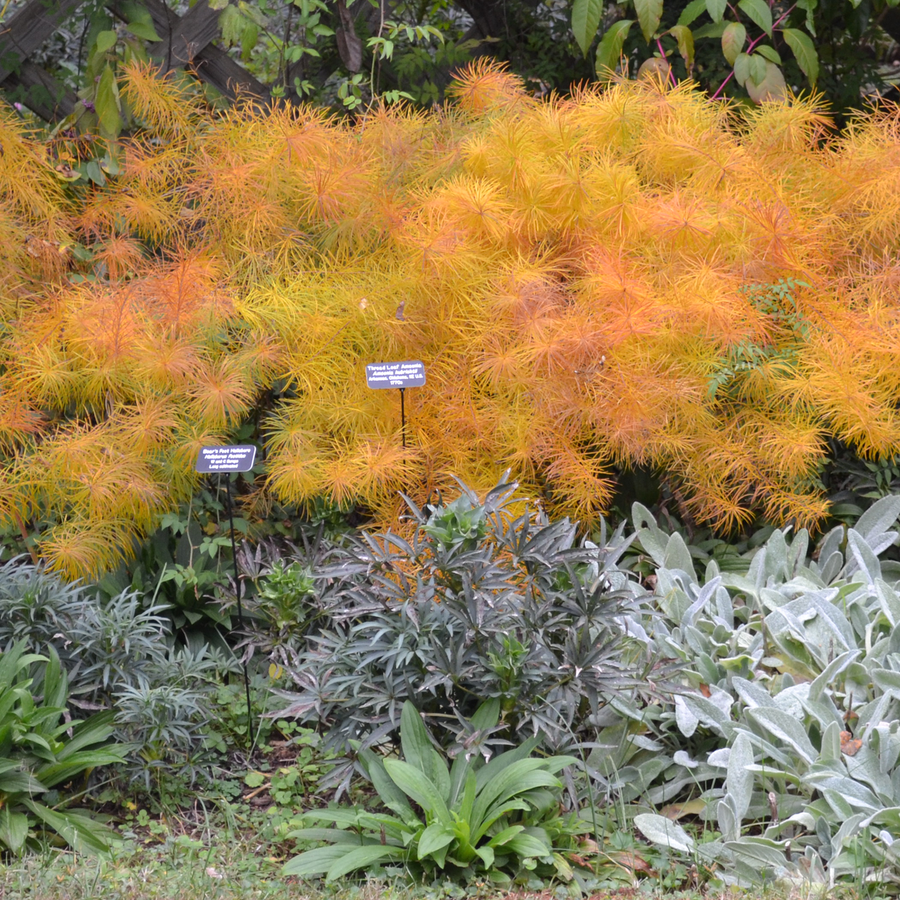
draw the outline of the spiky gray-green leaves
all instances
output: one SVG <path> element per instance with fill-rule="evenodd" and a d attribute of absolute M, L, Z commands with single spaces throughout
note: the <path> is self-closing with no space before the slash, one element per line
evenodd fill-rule
<path fill-rule="evenodd" d="M 514 498 L 515 485 L 501 484 L 482 500 L 466 487 L 458 500 L 421 509 L 410 502 L 412 525 L 405 538 L 392 532 L 364 536 L 336 549 L 328 563 L 315 572 L 318 588 L 308 602 L 316 623 L 290 670 L 297 689 L 283 714 L 318 720 L 328 727 L 333 744 L 360 738 L 365 748 L 378 743 L 395 729 L 404 701 L 411 700 L 421 712 L 440 715 L 453 724 L 446 741 L 483 700 L 498 700 L 507 737 L 519 741 L 539 733 L 546 747 L 560 749 L 585 739 L 610 696 L 633 698 L 639 690 L 652 690 L 645 675 L 653 663 L 623 617 L 646 591 L 618 563 L 629 544 L 621 530 L 603 534 L 598 544 L 577 539 L 575 525 L 565 518 L 551 523 L 545 513 Z"/>

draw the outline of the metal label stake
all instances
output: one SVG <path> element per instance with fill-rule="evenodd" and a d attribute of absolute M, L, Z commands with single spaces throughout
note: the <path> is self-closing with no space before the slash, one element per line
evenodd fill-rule
<path fill-rule="evenodd" d="M 251 445 L 201 447 L 195 467 L 197 473 L 210 474 L 230 474 L 234 472 L 246 472 L 252 470 L 255 459 L 256 447 Z M 229 519 L 239 628 L 244 631 L 244 622 L 241 595 L 242 593 L 237 558 L 230 478 L 226 478 L 227 515 Z M 248 753 L 252 752 L 253 740 L 253 721 L 248 671 L 246 662 L 242 660 L 242 664 L 248 719 Z"/>
<path fill-rule="evenodd" d="M 367 386 L 372 389 L 399 389 L 401 405 L 401 432 L 402 448 L 406 448 L 405 390 L 409 387 L 417 387 L 424 386 L 426 381 L 424 364 L 419 361 L 376 363 L 366 365 Z"/>
<path fill-rule="evenodd" d="M 403 449 L 406 449 L 406 428 L 405 405 L 405 387 L 399 388 L 401 404 L 401 436 Z"/>

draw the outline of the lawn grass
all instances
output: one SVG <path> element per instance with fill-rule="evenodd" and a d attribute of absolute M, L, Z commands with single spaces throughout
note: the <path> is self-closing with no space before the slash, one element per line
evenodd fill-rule
<path fill-rule="evenodd" d="M 747 891 L 717 888 L 701 882 L 696 890 L 667 890 L 664 885 L 684 886 L 691 883 L 682 866 L 680 874 L 651 866 L 644 860 L 607 847 L 608 853 L 599 852 L 591 889 L 583 895 L 574 884 L 501 888 L 481 882 L 465 887 L 454 884 L 412 885 L 404 881 L 346 879 L 333 885 L 281 876 L 283 864 L 296 851 L 292 843 L 279 838 L 270 821 L 271 811 L 240 802 L 224 803 L 212 809 L 199 804 L 149 815 L 133 808 L 124 814 L 121 808 L 114 817 L 117 838 L 109 855 L 91 856 L 49 847 L 18 859 L 8 858 L 0 863 L 0 900 L 252 900 L 823 900 L 859 900 L 863 895 L 849 887 L 829 891 L 807 884 L 758 887 Z M 866 900 L 882 900 L 873 893 L 866 893 Z"/>
<path fill-rule="evenodd" d="M 246 837 L 213 839 L 199 847 L 200 841 L 147 845 L 125 842 L 106 858 L 80 856 L 74 853 L 49 850 L 0 866 L 0 900 L 27 898 L 38 900 L 480 900 L 568 900 L 575 895 L 563 885 L 552 885 L 541 891 L 497 889 L 482 884 L 464 888 L 451 885 L 411 887 L 407 884 L 373 881 L 360 883 L 348 881 L 331 886 L 280 877 L 281 860 L 266 856 L 267 844 Z M 858 896 L 852 889 L 821 893 L 808 886 L 779 886 L 751 891 L 661 891 L 650 880 L 631 885 L 592 892 L 589 900 L 770 900 L 818 900 L 826 895 L 831 900 L 854 900 Z"/>

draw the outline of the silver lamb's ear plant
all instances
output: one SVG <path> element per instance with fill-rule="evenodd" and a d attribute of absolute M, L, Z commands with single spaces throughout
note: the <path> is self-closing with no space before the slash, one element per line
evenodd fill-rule
<path fill-rule="evenodd" d="M 838 527 L 824 536 L 811 558 L 806 532 L 775 531 L 746 557 L 745 573 L 721 572 L 712 564 L 700 580 L 682 540 L 665 534 L 640 509 L 638 541 L 657 564 L 656 598 L 663 616 L 647 624 L 651 640 L 685 662 L 685 691 L 653 723 L 653 740 L 672 762 L 687 749 L 691 760 L 704 760 L 714 777 L 699 781 L 706 819 L 717 822 L 720 839 L 695 846 L 661 829 L 659 816 L 641 814 L 635 820 L 647 838 L 681 853 L 695 852 L 714 862 L 722 880 L 750 885 L 779 878 L 832 885 L 843 879 L 900 883 L 900 856 L 896 840 L 900 819 L 900 566 L 880 556 L 899 541 L 895 525 L 900 509 L 900 497 L 887 497 L 874 504 L 851 528 Z M 639 734 L 618 755 L 630 754 L 630 766 L 645 771 L 652 786 L 638 796 L 655 804 L 685 796 L 666 788 L 685 783 L 675 766 L 660 768 L 660 750 L 642 756 Z M 636 802 L 636 775 L 620 780 L 620 790 Z M 621 726 L 614 723 L 598 735 L 601 743 Z"/>

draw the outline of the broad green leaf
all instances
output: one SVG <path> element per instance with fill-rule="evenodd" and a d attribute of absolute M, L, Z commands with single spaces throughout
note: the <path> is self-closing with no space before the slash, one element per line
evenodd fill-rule
<path fill-rule="evenodd" d="M 357 807 L 352 808 L 340 808 L 317 810 L 311 810 L 303 814 L 303 822 L 319 822 L 325 824 L 332 823 L 337 826 L 358 831 L 362 829 L 371 828 L 378 831 L 382 825 L 394 831 L 399 832 L 420 831 L 424 825 L 419 821 L 408 826 L 403 825 L 399 819 L 385 814 L 374 814 L 368 813 Z"/>
<path fill-rule="evenodd" d="M 734 64 L 734 68 L 735 78 L 740 85 L 744 87 L 750 77 L 751 56 L 743 52 L 738 54 Z"/>
<path fill-rule="evenodd" d="M 771 37 L 772 35 L 772 13 L 768 4 L 763 0 L 739 0 L 738 7 L 759 27 Z"/>
<path fill-rule="evenodd" d="M 493 698 L 480 704 L 469 721 L 472 728 L 478 731 L 482 731 L 495 727 L 499 721 L 501 706 L 499 699 Z"/>
<path fill-rule="evenodd" d="M 765 80 L 767 71 L 767 62 L 764 57 L 755 53 L 750 56 L 749 78 L 749 82 L 758 86 Z"/>
<path fill-rule="evenodd" d="M 695 41 L 705 38 L 721 38 L 726 27 L 726 22 L 722 21 L 717 23 L 709 23 L 693 30 L 693 34 Z"/>
<path fill-rule="evenodd" d="M 419 839 L 418 844 L 417 858 L 421 860 L 437 851 L 446 847 L 451 844 L 455 837 L 453 829 L 439 822 L 434 822 L 426 828 Z"/>
<path fill-rule="evenodd" d="M 498 763 L 507 761 L 503 757 L 509 757 L 513 751 L 492 761 L 497 764 L 496 768 L 486 767 L 476 774 L 477 790 L 476 808 L 486 809 L 496 801 L 510 798 L 531 787 L 524 787 L 522 779 L 534 771 L 546 769 L 544 760 L 531 758 L 513 760 L 510 764 L 502 766 Z M 551 776 L 553 783 L 557 780 Z"/>
<path fill-rule="evenodd" d="M 634 4 L 637 14 L 639 23 L 645 39 L 649 42 L 655 34 L 658 28 L 663 10 L 663 0 L 634 0 Z"/>
<path fill-rule="evenodd" d="M 259 26 L 254 22 L 249 19 L 241 33 L 240 41 L 241 49 L 241 57 L 244 62 L 249 61 L 252 57 L 252 52 L 255 48 L 258 42 L 259 36 Z M 314 48 L 305 47 L 307 53 Z"/>
<path fill-rule="evenodd" d="M 603 10 L 603 0 L 574 0 L 572 8 L 572 29 L 577 42 L 583 54 L 587 55 L 588 50 L 596 35 L 599 25 Z"/>
<path fill-rule="evenodd" d="M 677 851 L 688 853 L 694 852 L 694 841 L 680 825 L 658 814 L 645 813 L 636 815 L 633 822 L 645 837 L 652 842 Z"/>
<path fill-rule="evenodd" d="M 52 750 L 47 740 L 42 736 L 34 732 L 30 732 L 23 736 L 21 742 L 22 746 L 28 745 L 29 752 L 40 759 L 49 762 L 53 756 Z"/>
<path fill-rule="evenodd" d="M 482 819 L 478 820 L 472 819 L 473 825 L 477 825 L 473 835 L 473 840 L 480 840 L 499 819 L 515 811 L 526 811 L 532 808 L 530 804 L 520 797 L 502 802 L 498 801 L 486 811 Z"/>
<path fill-rule="evenodd" d="M 49 786 L 44 784 L 30 772 L 24 770 L 5 771 L 0 776 L 0 791 L 7 794 L 16 793 L 40 794 L 47 790 Z"/>
<path fill-rule="evenodd" d="M 746 38 L 746 29 L 741 23 L 733 22 L 727 25 L 721 39 L 723 52 L 724 55 L 729 64 L 733 66 L 738 55 L 742 51 Z"/>
<path fill-rule="evenodd" d="M 409 853 L 408 848 L 385 845 L 367 845 L 348 851 L 343 847 L 343 856 L 331 865 L 325 876 L 325 882 L 332 882 L 358 869 L 365 868 L 386 860 L 405 859 Z"/>
<path fill-rule="evenodd" d="M 579 758 L 567 755 L 557 755 L 552 757 L 548 757 L 542 760 L 544 769 L 549 773 L 554 775 L 566 768 L 579 764 Z"/>
<path fill-rule="evenodd" d="M 98 713 L 75 727 L 73 738 L 67 741 L 65 746 L 57 755 L 58 760 L 63 761 L 76 752 L 95 744 L 103 743 L 113 734 L 115 713 L 111 710 Z M 127 749 L 122 749 L 122 754 L 127 753 Z M 112 750 L 116 748 L 104 748 Z"/>
<path fill-rule="evenodd" d="M 482 836 L 486 827 L 484 823 L 490 816 L 491 808 L 505 803 L 530 790 L 545 787 L 559 787 L 561 782 L 543 769 L 541 760 L 529 760 L 517 761 L 493 779 L 479 791 L 472 813 L 473 836 L 476 840 Z"/>
<path fill-rule="evenodd" d="M 100 77 L 95 98 L 95 107 L 101 127 L 106 136 L 116 138 L 121 130 L 122 124 L 118 87 L 112 68 L 107 63 Z"/>
<path fill-rule="evenodd" d="M 470 758 L 466 758 L 466 754 L 461 752 L 456 756 L 450 768 L 450 786 L 448 796 L 448 805 L 452 808 L 458 803 L 461 791 L 466 783 L 470 773 L 474 773 L 481 765 L 481 758 L 479 754 L 475 754 Z M 477 709 L 470 719 L 470 725 L 474 732 L 487 731 L 498 724 L 500 712 L 500 701 L 495 698 L 482 703 Z"/>
<path fill-rule="evenodd" d="M 0 842 L 14 854 L 18 854 L 23 848 L 28 832 L 28 818 L 25 814 L 11 810 L 7 805 L 0 809 Z"/>
<path fill-rule="evenodd" d="M 453 761 L 450 770 L 450 788 L 447 801 L 450 808 L 454 808 L 460 803 L 460 796 L 470 775 L 474 778 L 475 763 L 480 758 L 476 756 L 467 759 L 465 752 L 460 752 Z"/>
<path fill-rule="evenodd" d="M 135 36 L 151 42 L 159 42 L 161 39 L 151 22 L 139 21 L 126 24 L 126 29 Z"/>
<path fill-rule="evenodd" d="M 384 760 L 372 750 L 361 750 L 359 756 L 382 802 L 405 822 L 411 825 L 419 822 L 418 816 L 412 808 L 406 796 L 391 779 L 384 768 Z"/>
<path fill-rule="evenodd" d="M 414 825 L 407 825 L 395 816 L 387 814 L 376 814 L 360 812 L 358 829 L 369 830 L 380 833 L 383 828 L 386 837 L 394 837 L 405 845 L 408 841 L 410 834 L 418 834 L 424 829 L 421 822 Z M 393 841 L 386 841 L 392 844 Z"/>
<path fill-rule="evenodd" d="M 153 28 L 153 19 L 150 11 L 146 5 L 140 0 L 121 0 L 117 4 L 117 13 L 120 15 L 131 25 L 138 23 Z M 160 40 L 158 36 L 152 40 Z"/>
<path fill-rule="evenodd" d="M 528 739 L 517 747 L 496 756 L 483 767 L 476 771 L 477 791 L 479 791 L 502 771 L 518 761 L 527 758 L 536 748 L 541 740 L 536 737 Z"/>
<path fill-rule="evenodd" d="M 406 701 L 402 707 L 400 737 L 404 759 L 423 774 L 436 788 L 446 803 L 449 797 L 450 787 L 450 779 L 446 764 L 440 753 L 434 748 L 420 714 L 412 702 Z"/>
<path fill-rule="evenodd" d="M 514 825 L 506 828 L 497 833 L 489 842 L 489 846 L 494 847 L 500 847 L 518 834 L 525 830 L 523 825 Z"/>
<path fill-rule="evenodd" d="M 608 79 L 611 73 L 615 71 L 621 57 L 624 44 L 634 20 L 620 20 L 612 25 L 604 34 L 598 46 L 595 63 L 595 69 L 599 79 Z"/>
<path fill-rule="evenodd" d="M 109 851 L 109 841 L 114 835 L 107 827 L 93 819 L 88 814 L 75 811 L 57 812 L 40 803 L 27 799 L 22 802 L 28 809 L 65 840 L 76 852 L 103 853 Z"/>
<path fill-rule="evenodd" d="M 42 766 L 36 770 L 36 774 L 47 787 L 52 787 L 73 777 L 94 768 L 122 763 L 127 749 L 123 747 L 112 747 L 93 750 L 88 750 L 69 755 L 63 760 Z"/>
<path fill-rule="evenodd" d="M 807 77 L 811 85 L 815 86 L 819 71 L 819 64 L 817 52 L 811 39 L 805 32 L 789 28 L 781 31 L 785 41 L 791 49 L 800 68 Z M 856 529 L 868 537 L 869 531 L 863 529 L 878 529 L 878 533 L 885 531 L 896 521 L 900 507 L 900 497 L 887 497 L 866 511 L 856 525 Z M 873 510 L 883 504 L 876 515 L 872 515 Z M 881 527 L 887 521 L 887 527 Z M 883 521 L 879 518 L 883 514 Z"/>
<path fill-rule="evenodd" d="M 714 23 L 720 23 L 723 19 L 724 13 L 727 7 L 727 0 L 706 0 L 706 8 Z"/>
<path fill-rule="evenodd" d="M 114 47 L 117 41 L 117 35 L 115 31 L 110 30 L 106 30 L 98 33 L 96 40 L 95 49 L 98 54 L 105 53 Z"/>
<path fill-rule="evenodd" d="M 384 764 L 387 774 L 395 784 L 415 802 L 425 810 L 429 819 L 436 819 L 449 827 L 453 824 L 450 814 L 443 797 L 435 785 L 417 768 L 403 761 L 397 760 L 385 760 Z"/>
<path fill-rule="evenodd" d="M 769 61 L 778 65 L 782 65 L 782 59 L 775 49 L 768 45 L 763 44 L 756 46 L 754 53 L 760 55 Z"/>
<path fill-rule="evenodd" d="M 676 25 L 686 26 L 690 26 L 701 14 L 707 10 L 707 4 L 706 0 L 691 0 L 681 13 Z"/>
<path fill-rule="evenodd" d="M 680 25 L 676 25 L 669 30 L 669 34 L 676 38 L 679 53 L 684 60 L 687 68 L 689 68 L 693 65 L 694 57 L 694 42 L 692 33 L 688 27 Z"/>
<path fill-rule="evenodd" d="M 548 842 L 542 841 L 533 834 L 524 832 L 515 836 L 504 844 L 504 851 L 511 850 L 516 853 L 519 857 L 526 858 L 538 858 L 552 855 L 552 850 Z"/>
<path fill-rule="evenodd" d="M 798 0 L 797 5 L 798 9 L 806 11 L 806 25 L 807 29 L 812 36 L 817 37 L 816 33 L 814 19 L 814 11 L 817 5 L 817 0 Z M 890 6 L 895 5 L 894 0 L 889 0 L 888 5 Z"/>
<path fill-rule="evenodd" d="M 43 693 L 43 705 L 48 707 L 59 708 L 65 707 L 67 703 L 68 687 L 67 678 L 61 667 L 58 655 L 51 645 L 49 649 L 49 658 L 44 670 Z"/>
<path fill-rule="evenodd" d="M 326 841 L 332 844 L 354 845 L 360 845 L 360 837 L 353 831 L 337 828 L 318 828 L 312 827 L 293 830 L 285 836 L 289 839 L 310 842 Z"/>
<path fill-rule="evenodd" d="M 283 875 L 288 875 L 306 878 L 324 875 L 333 864 L 344 856 L 347 852 L 347 847 L 340 844 L 312 849 L 299 854 L 283 865 L 282 870 Z"/>
<path fill-rule="evenodd" d="M 469 771 L 466 776 L 465 784 L 459 809 L 459 818 L 471 825 L 471 817 L 477 791 L 477 782 L 474 772 Z"/>

